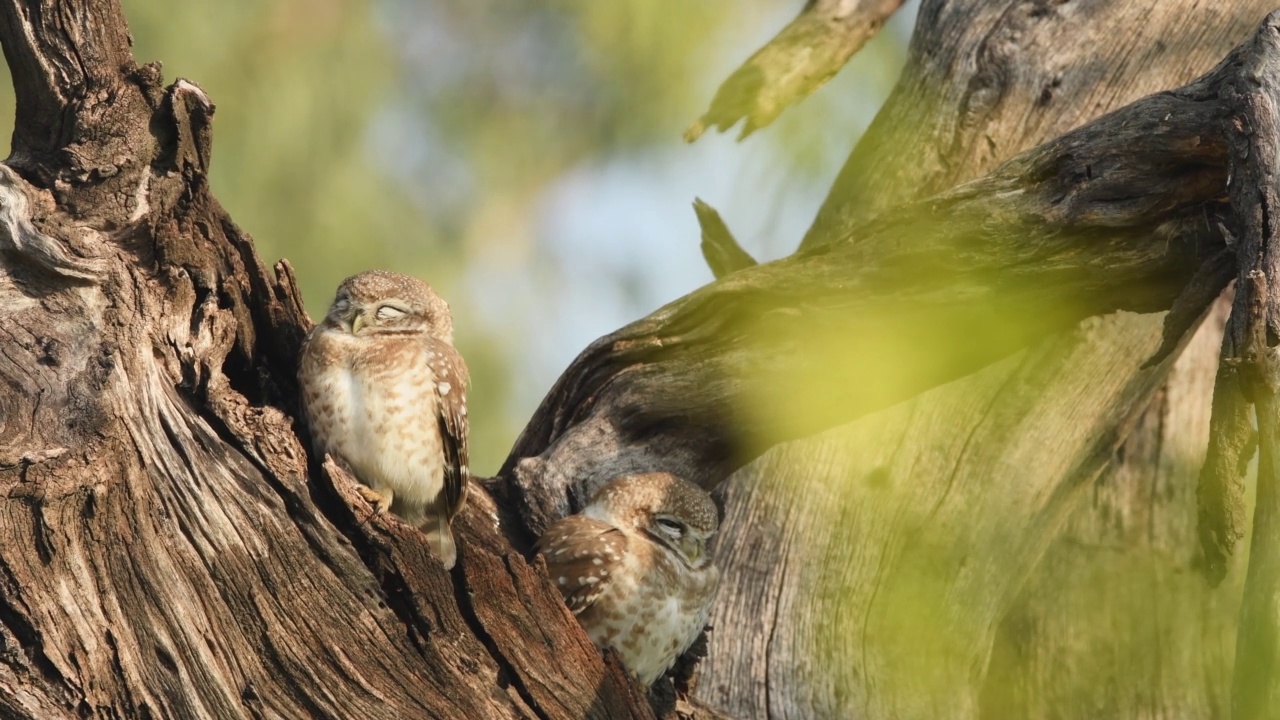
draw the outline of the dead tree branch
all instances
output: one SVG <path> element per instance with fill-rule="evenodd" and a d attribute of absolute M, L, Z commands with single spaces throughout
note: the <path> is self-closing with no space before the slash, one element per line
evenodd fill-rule
<path fill-rule="evenodd" d="M 834 76 L 902 4 L 904 0 L 809 0 L 802 12 L 767 44 L 755 53 L 725 80 L 717 91 L 708 110 L 685 131 L 686 142 L 694 142 L 711 126 L 724 133 L 742 119 L 746 119 L 737 139 L 743 140 L 757 130 L 769 125 L 789 106 L 801 101 Z"/>
<path fill-rule="evenodd" d="M 1246 42 L 1214 70 L 1183 88 L 1152 95 L 1012 159 L 981 180 L 887 212 L 837 242 L 801 251 L 783 260 L 740 270 L 590 345 L 556 383 L 515 446 L 501 474 L 513 479 L 523 513 L 538 530 L 611 476 L 643 468 L 660 468 L 699 479 L 709 487 L 773 444 L 821 431 L 968 373 L 1087 317 L 1119 310 L 1147 312 L 1170 308 L 1185 294 L 1201 306 L 1175 314 L 1175 323 L 1197 318 L 1214 291 L 1201 285 L 1227 282 L 1229 273 L 1200 271 L 1207 261 L 1221 267 L 1226 247 L 1220 228 L 1232 225 L 1223 196 L 1227 175 L 1226 145 L 1218 129 L 1221 89 L 1258 50 Z M 766 418 L 750 413 L 752 407 L 800 409 Z"/>
<path fill-rule="evenodd" d="M 738 243 L 716 210 L 700 199 L 695 199 L 694 208 L 701 230 L 702 238 L 700 248 L 704 258 L 716 279 L 745 268 L 759 264 Z"/>
<path fill-rule="evenodd" d="M 539 570 L 495 526 L 498 513 L 535 532 L 605 480 L 633 470 L 669 470 L 711 486 L 767 447 L 844 422 L 974 370 L 1090 316 L 1121 309 L 1151 311 L 1173 307 L 1169 336 L 1177 336 L 1227 278 L 1228 237 L 1243 237 L 1242 290 L 1231 348 L 1248 364 L 1270 355 L 1277 332 L 1270 214 L 1275 203 L 1274 128 L 1274 17 L 1212 72 L 1182 88 L 1149 97 L 1015 158 L 982 179 L 887 213 L 837 241 L 758 267 L 738 256 L 724 266 L 738 271 L 591 346 L 568 368 L 516 444 L 495 488 L 515 503 L 497 507 L 480 493 L 461 519 L 462 556 L 452 576 L 431 560 L 420 535 L 389 518 L 364 518 L 340 469 L 310 463 L 292 423 L 296 350 L 308 323 L 287 264 L 271 274 L 207 188 L 214 104 L 189 81 L 164 87 L 157 67 L 134 64 L 120 7 L 114 0 L 6 0 L 0 4 L 0 39 L 19 94 L 14 152 L 0 176 L 0 304 L 7 316 L 0 328 L 0 493 L 0 647 L 0 709 L 6 717 L 77 717 L 114 712 L 162 717 L 250 716 L 652 717 L 652 710 L 615 661 L 600 660 Z M 1242 641 L 1242 679 L 1275 656 L 1273 549 L 1259 544 L 1244 623 L 1260 633 Z M 1274 375 L 1242 384 L 1263 413 L 1264 473 L 1274 473 Z M 1225 201 L 1230 173 L 1255 178 L 1260 199 L 1234 183 Z M 1269 529 L 1275 494 L 1270 483 L 1256 523 Z M 753 110 L 755 127 L 777 112 Z M 1249 120 L 1226 133 L 1223 118 Z M 1256 693 L 1237 691 L 1245 708 Z"/>

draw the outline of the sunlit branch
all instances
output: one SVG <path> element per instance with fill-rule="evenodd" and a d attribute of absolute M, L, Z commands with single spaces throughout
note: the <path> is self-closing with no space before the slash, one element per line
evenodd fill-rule
<path fill-rule="evenodd" d="M 1227 239 L 1235 222 L 1225 201 L 1228 165 L 1219 92 L 1239 77 L 1241 64 L 1271 50 L 1247 41 L 1208 74 L 1181 88 L 1149 96 L 1010 160 L 986 177 L 925 200 L 891 210 L 836 242 L 733 273 L 590 345 L 563 374 L 519 438 L 502 471 L 534 527 L 566 510 L 572 498 L 621 472 L 644 468 L 673 470 L 711 486 L 772 445 L 830 428 L 962 376 L 1089 317 L 1119 310 L 1151 312 L 1172 308 L 1170 337 L 1178 338 L 1230 278 Z"/>
<path fill-rule="evenodd" d="M 810 0 L 799 16 L 745 62 L 720 86 L 708 110 L 685 131 L 685 140 L 695 142 L 710 126 L 725 132 L 744 118 L 739 140 L 770 124 L 789 106 L 801 101 L 836 74 L 902 4 L 904 0 Z"/>

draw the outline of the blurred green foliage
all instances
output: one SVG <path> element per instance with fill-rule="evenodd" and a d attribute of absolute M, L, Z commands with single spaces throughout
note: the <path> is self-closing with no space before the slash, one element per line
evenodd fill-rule
<path fill-rule="evenodd" d="M 531 4 L 507 0 L 227 0 L 219 2 L 123 1 L 139 62 L 161 61 L 167 83 L 183 77 L 201 86 L 217 105 L 211 178 L 216 195 L 270 263 L 284 256 L 295 266 L 311 315 L 321 314 L 342 277 L 370 267 L 387 267 L 424 277 L 452 302 L 461 348 L 472 369 L 473 467 L 493 473 L 550 380 L 546 356 L 557 369 L 581 346 L 548 352 L 540 324 L 573 325 L 562 290 L 566 277 L 583 271 L 621 297 L 627 313 L 587 336 L 592 337 L 656 308 L 654 294 L 635 290 L 665 268 L 576 268 L 572 251 L 548 251 L 544 235 L 548 190 L 579 167 L 685 152 L 680 130 L 701 112 L 718 82 L 797 9 L 790 2 L 772 0 L 743 7 L 728 0 L 621 0 L 609 3 L 575 0 Z M 847 113 L 852 93 L 845 89 L 810 99 L 807 119 L 783 116 L 791 128 L 755 143 L 767 154 L 754 189 L 775 194 L 797 176 L 832 175 L 852 139 L 845 122 L 828 122 Z M 901 58 L 901 45 L 888 41 L 869 54 L 889 53 L 888 70 L 873 78 L 883 95 Z M 0 116 L 12 123 L 14 101 L 7 85 L 0 93 Z M 687 229 L 693 216 L 683 206 L 668 225 Z M 789 251 L 800 235 L 775 239 L 775 254 Z M 815 205 L 829 179 L 810 184 Z M 686 229 L 688 248 L 696 248 L 697 234 Z"/>
<path fill-rule="evenodd" d="M 723 0 L 553 0 L 541 4 L 506 0 L 205 0 L 123 0 L 139 62 L 161 60 L 169 82 L 182 76 L 202 86 L 217 105 L 211 183 L 234 219 L 253 236 L 265 261 L 287 256 L 297 270 L 311 314 L 320 315 L 341 278 L 369 267 L 388 267 L 426 278 L 452 301 L 460 346 L 473 372 L 471 403 L 473 466 L 482 473 L 494 472 L 533 407 L 511 405 L 548 323 L 577 323 L 576 317 L 546 317 L 557 306 L 545 294 L 565 291 L 570 264 L 588 262 L 572 251 L 548 252 L 539 232 L 550 189 L 577 169 L 621 159 L 661 162 L 670 155 L 699 151 L 682 146 L 679 133 L 704 110 L 718 82 L 797 10 L 801 3 L 778 0 L 746 4 Z M 1079 550 L 1067 535 L 1028 583 L 1028 599 L 997 633 L 984 704 L 1000 716 L 1085 717 L 1077 710 L 1094 706 L 1102 718 L 1122 687 L 1156 718 L 1169 687 L 1146 686 L 1148 676 L 1167 684 L 1204 672 L 1217 691 L 1226 686 L 1238 585 L 1216 595 L 1203 587 L 1184 556 L 1192 535 L 1186 526 L 1182 537 Z M 864 49 L 835 81 L 733 152 L 752 155 L 736 187 L 742 202 L 767 206 L 800 187 L 815 209 L 837 168 L 897 75 L 903 45 L 883 34 Z M 860 648 L 864 666 L 875 652 L 923 659 L 902 681 L 928 686 L 941 664 L 930 658 L 965 654 L 957 639 L 972 636 L 945 614 L 934 569 L 963 563 L 950 545 L 925 546 L 923 568 L 884 612 L 879 647 Z M 848 658 L 851 627 L 865 620 L 849 589 L 834 584 L 817 590 L 831 595 L 834 623 L 818 628 L 829 642 L 827 661 Z M 571 270 L 598 275 L 631 303 L 632 318 L 653 309 L 634 287 L 671 268 L 636 269 L 625 264 Z M 764 228 L 739 227 L 741 237 L 774 257 L 789 252 L 800 238 L 767 221 Z M 0 92 L 0 122 L 12 122 L 14 101 L 7 85 Z M 667 222 L 686 229 L 688 248 L 697 248 L 691 214 Z M 497 321 L 476 308 L 500 295 Z M 838 513 L 856 506 L 847 496 L 829 508 Z M 1183 470 L 1180 493 L 1191 493 L 1190 471 Z M 1221 691 L 1206 715 L 1224 712 Z M 621 213 L 610 220 L 620 228 L 634 221 Z M 599 243 L 610 244 L 614 228 L 605 227 Z M 709 135 L 698 147 L 729 142 Z M 501 277 L 537 279 L 517 286 Z M 636 200 L 635 214 L 654 211 Z M 1188 495 L 1176 508 L 1194 508 Z M 857 691 L 855 681 L 835 693 Z"/>

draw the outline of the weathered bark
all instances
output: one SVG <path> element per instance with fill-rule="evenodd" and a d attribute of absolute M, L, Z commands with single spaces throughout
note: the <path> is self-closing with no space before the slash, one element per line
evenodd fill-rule
<path fill-rule="evenodd" d="M 722 595 L 713 623 L 745 630 L 714 636 L 699 692 L 739 714 L 875 716 L 906 707 L 915 689 L 897 679 L 933 670 L 927 647 L 894 639 L 894 599 L 912 595 L 912 575 L 922 573 L 937 593 L 916 615 L 998 619 L 1011 603 L 1001 635 L 1051 661 L 1037 666 L 1028 653 L 1016 668 L 996 667 L 989 685 L 1021 683 L 1032 704 L 1007 712 L 986 705 L 999 694 L 983 693 L 984 717 L 1094 717 L 1097 708 L 1116 709 L 1116 717 L 1205 716 L 1200 707 L 1226 708 L 1235 625 L 1186 608 L 1231 608 L 1239 597 L 1239 575 L 1215 594 L 1195 579 L 1194 505 L 1187 490 L 1090 503 L 1074 512 L 1072 488 L 1087 484 L 1100 455 L 1071 449 L 1071 438 L 1093 439 L 1114 429 L 1114 413 L 1139 400 L 1124 383 L 1149 351 L 1158 319 L 1121 317 L 1090 324 L 1077 375 L 1030 393 L 1011 368 L 1036 366 L 1032 355 L 865 422 L 772 452 L 728 485 L 728 516 L 753 519 L 732 525 L 720 545 L 734 591 Z M 1092 3 L 1088 4 L 946 3 L 924 1 L 904 77 L 837 181 L 805 244 L 826 243 L 896 204 L 981 173 L 1007 154 L 1071 128 L 1144 92 L 1179 83 L 1210 66 L 1272 7 L 1269 3 Z M 1193 476 L 1208 420 L 1207 384 L 1188 371 L 1156 398 L 1126 456 L 1149 474 L 1156 468 L 1183 467 L 1180 475 L 1160 481 L 1161 488 Z M 1098 626 L 1095 582 L 1120 568 L 1153 567 L 1152 591 L 1140 597 L 1147 624 L 1129 628 Z M 955 686 L 924 691 L 941 706 L 916 713 L 924 717 L 970 716 L 992 627 L 985 623 L 954 644 L 974 643 L 956 659 Z M 1160 669 L 1156 674 L 1106 674 L 1097 659 L 1135 650 L 1152 649 L 1142 659 Z M 1034 563 L 1065 512 L 1077 515 L 1071 534 L 1058 542 L 1016 601 L 1020 570 Z M 1144 533 L 1111 529 L 1139 497 L 1147 497 L 1149 524 L 1164 540 L 1143 545 Z M 1216 367 L 1219 326 L 1211 323 L 1183 357 L 1193 367 Z M 835 504 L 850 506 L 838 522 L 805 531 L 803 522 Z M 965 561 L 929 564 L 929 545 L 956 546 Z M 846 641 L 834 657 L 814 655 L 832 633 Z M 1041 524 L 1028 530 L 1000 518 L 1037 512 Z M 1100 480 L 1101 488 L 1132 481 L 1131 465 Z M 982 577 L 985 569 L 1003 582 L 976 588 L 965 577 Z M 935 508 L 929 522 L 919 522 L 914 507 Z M 1095 703 L 1070 692 L 1096 686 Z M 1054 618 L 1054 623 L 1018 623 L 1026 615 Z M 1165 550 L 1181 542 L 1186 553 L 1169 559 Z M 1075 464 L 1052 459 L 1065 452 L 1081 457 Z M 874 528 L 851 535 L 848 528 L 875 521 Z M 1082 557 L 1081 544 L 1108 548 Z M 1020 425 L 1018 407 L 1038 422 Z M 1153 596 L 1172 611 L 1150 611 Z M 884 489 L 915 492 L 906 501 Z M 1000 532 L 969 527 L 994 523 Z M 815 600 L 809 588 L 827 587 Z M 825 561 L 812 571 L 815 552 Z"/>
<path fill-rule="evenodd" d="M 1007 161 L 984 177 L 922 200 L 912 197 L 826 243 L 814 244 L 783 260 L 740 270 L 592 344 L 572 363 L 524 429 L 500 474 L 515 478 L 520 502 L 535 531 L 565 512 L 575 498 L 623 472 L 655 466 L 694 477 L 707 487 L 777 443 L 820 432 L 964 375 L 1088 318 L 1121 309 L 1145 312 L 1169 308 L 1188 296 L 1200 300 L 1182 311 L 1171 335 L 1175 344 L 1230 279 L 1232 266 L 1223 233 L 1232 222 L 1221 199 L 1228 171 L 1225 146 L 1217 129 L 1218 91 L 1234 74 L 1235 53 L 1207 75 L 1181 88 L 1151 95 Z M 986 3 L 972 11 L 977 19 L 998 11 Z"/>
<path fill-rule="evenodd" d="M 1156 320 L 1119 317 L 1089 324 L 1087 339 L 1067 365 L 1083 365 L 1085 371 L 1030 394 L 1011 368 L 1036 369 L 1037 356 L 1029 355 L 1003 372 L 994 368 L 878 420 L 898 426 L 878 439 L 872 422 L 773 452 L 740 479 L 767 477 L 772 482 L 730 499 L 731 513 L 749 516 L 778 503 L 794 503 L 794 488 L 852 488 L 840 500 L 858 507 L 844 517 L 881 524 L 864 540 L 833 528 L 812 537 L 754 538 L 755 556 L 732 556 L 731 568 L 775 578 L 753 593 L 745 581 L 723 596 L 716 622 L 733 613 L 773 619 L 733 642 L 717 637 L 701 689 L 732 688 L 730 670 L 758 677 L 759 692 L 730 707 L 742 714 L 771 710 L 775 716 L 803 716 L 807 707 L 829 708 L 831 715 L 876 715 L 908 705 L 913 690 L 895 679 L 938 665 L 925 659 L 933 645 L 895 642 L 895 603 L 911 595 L 913 572 L 935 591 L 918 614 L 979 622 L 978 630 L 953 641 L 965 651 L 946 657 L 957 668 L 954 684 L 923 689 L 936 705 L 915 713 L 921 716 L 972 716 L 979 673 L 991 640 L 991 624 L 1011 602 L 1001 634 L 1053 661 L 1041 672 L 1027 656 L 1015 675 L 998 666 L 988 684 L 1017 683 L 1040 704 L 1027 712 L 983 708 L 984 716 L 1096 716 L 1097 707 L 1115 708 L 1117 716 L 1203 716 L 1199 706 L 1223 707 L 1229 683 L 1234 624 L 1205 618 L 1201 640 L 1176 612 L 1157 615 L 1144 638 L 1191 638 L 1162 644 L 1146 660 L 1160 667 L 1164 683 L 1146 684 L 1149 674 L 1106 675 L 1093 701 L 1070 691 L 1098 681 L 1098 656 L 1147 649 L 1134 641 L 1140 630 L 1123 633 L 1092 623 L 1099 605 L 1072 602 L 1126 562 L 1164 564 L 1161 547 L 1123 546 L 1125 552 L 1080 556 L 1079 541 L 1102 544 L 1115 521 L 1112 503 L 1094 503 L 1072 512 L 1073 488 L 1085 486 L 1098 464 L 1086 448 L 1104 446 L 1116 420 L 1105 415 L 1140 401 L 1126 384 L 1153 341 Z M 842 174 L 805 242 L 815 246 L 900 201 L 971 176 L 1009 152 L 1074 126 L 1134 96 L 1185 80 L 1242 38 L 1271 6 L 1261 4 L 1113 3 L 1045 7 L 1040 4 L 948 4 L 924 2 L 905 76 Z M 1207 421 L 1207 389 L 1178 384 L 1181 391 L 1162 393 L 1141 428 L 1157 428 L 1176 437 Z M 1214 595 L 1186 575 L 1196 559 L 1169 565 L 1151 591 L 1178 589 L 1168 606 L 1228 607 L 1239 594 L 1238 582 Z M 809 598 L 802 570 L 814 547 L 830 547 L 821 570 L 839 574 L 846 596 L 838 604 Z M 1016 603 L 1020 570 L 1033 563 L 1067 511 L 1085 528 L 1055 544 L 1052 557 L 1074 557 L 1070 569 L 1047 559 Z M 848 641 L 836 661 L 856 661 L 844 675 L 810 664 L 794 670 L 833 629 Z M 1155 527 L 1174 514 L 1194 513 L 1186 492 L 1149 497 Z M 863 477 L 869 488 L 917 487 L 914 498 L 885 507 L 848 484 Z M 1180 441 L 1160 444 L 1151 460 L 1160 468 L 1194 460 L 1198 453 Z M 1200 365 L 1216 366 L 1217 339 L 1192 343 Z M 964 559 L 930 565 L 927 547 L 942 545 Z M 1165 542 L 1194 546 L 1193 525 L 1180 523 Z M 890 463 L 857 451 L 893 442 Z M 1018 614 L 1055 617 L 1056 624 L 1017 623 Z M 733 527 L 725 539 L 734 547 L 752 530 Z M 967 580 L 987 573 L 1003 580 L 980 588 Z M 934 507 L 930 523 L 917 523 L 914 507 Z M 1071 438 L 1101 438 L 1095 445 L 1071 451 Z M 1179 665 L 1181 648 L 1211 651 Z M 1006 447 L 1009 461 L 995 461 L 984 447 Z M 1038 513 L 1038 527 L 1020 529 L 1020 515 Z M 1172 684 L 1188 693 L 1164 698 L 1151 695 Z M 1122 476 L 1103 478 L 1103 488 L 1130 481 Z M 1187 413 L 1193 397 L 1202 397 L 1200 413 Z M 803 679 L 814 690 L 790 692 Z M 1080 460 L 1045 462 L 1064 453 Z M 827 611 L 832 623 L 813 623 Z"/>
<path fill-rule="evenodd" d="M 1257 288 L 1275 280 L 1274 240 L 1266 220 L 1275 201 L 1275 61 L 1277 28 L 1274 14 L 1250 42 L 1268 47 L 1241 64 L 1239 79 L 1223 88 L 1222 134 L 1232 148 L 1231 203 L 1243 233 L 1234 242 L 1240 258 L 1236 298 L 1226 343 L 1196 341 L 1151 414 L 1146 433 L 1135 433 L 1111 483 L 1102 483 L 1023 595 L 1029 599 L 1005 619 L 984 693 L 984 712 L 991 718 L 1060 715 L 1074 693 L 1079 705 L 1119 717 L 1273 717 L 1280 700 L 1274 639 L 1277 635 L 1275 541 L 1273 496 L 1274 410 L 1265 408 L 1276 385 L 1266 321 L 1276 313 Z M 1246 580 L 1242 558 L 1231 556 L 1232 546 L 1247 528 L 1244 470 L 1256 446 L 1251 405 L 1256 405 L 1263 444 L 1258 483 L 1258 503 Z M 1192 543 L 1195 516 L 1189 479 L 1199 466 L 1207 438 L 1212 440 L 1198 487 L 1201 548 Z M 1219 303 L 1212 335 L 1219 338 L 1229 303 Z M 1212 585 L 1228 581 L 1215 591 L 1193 580 L 1204 569 Z M 1017 658 L 1030 672 L 1010 672 Z M 1137 582 L 1113 582 L 1127 575 Z"/>
<path fill-rule="evenodd" d="M 1081 496 L 1167 376 L 1173 356 L 1140 370 L 1162 345 L 1161 317 L 1107 311 L 1175 309 L 1174 350 L 1233 268 L 1223 232 L 1241 225 L 1223 198 L 1230 163 L 1218 96 L 1259 48 L 1248 45 L 1197 83 L 1149 98 L 995 167 L 996 162 L 1147 92 L 1186 82 L 1239 42 L 1263 14 L 1250 3 L 1231 7 L 1119 2 L 1068 4 L 926 0 L 906 76 L 794 258 L 740 271 L 589 347 L 566 372 L 519 439 L 494 488 L 499 505 L 478 491 L 460 520 L 460 563 L 450 575 L 433 560 L 420 535 L 388 517 L 370 517 L 344 472 L 309 461 L 292 425 L 296 349 L 307 322 L 286 264 L 272 277 L 208 190 L 212 104 L 191 82 L 162 88 L 157 67 L 134 65 L 119 7 L 112 0 L 3 0 L 0 35 L 19 96 L 13 155 L 0 171 L 0 334 L 0 488 L 0 714 L 17 717 L 649 717 L 654 711 L 614 660 L 594 651 L 527 552 L 531 535 L 622 471 L 667 469 L 711 487 L 773 445 L 859 418 L 816 439 L 777 449 L 723 488 L 727 509 L 718 557 L 727 570 L 697 698 L 738 715 L 972 717 L 981 709 L 980 690 L 996 629 Z M 1140 61 L 1101 39 L 1132 25 L 1132 48 L 1165 47 Z M 1062 73 L 1073 51 L 1088 72 Z M 905 367 L 897 383 L 871 383 Z M 1051 56 L 1027 48 L 1067 48 Z"/>
<path fill-rule="evenodd" d="M 992 720 L 1011 718 L 1229 718 L 1232 662 L 1243 575 L 1239 558 L 1231 561 L 1227 581 L 1216 587 L 1206 583 L 1199 570 L 1204 562 L 1197 541 L 1196 479 L 1209 435 L 1209 409 L 1227 303 L 1220 303 L 1176 363 L 1167 382 L 1098 481 L 1092 484 L 1000 623 L 980 696 L 981 718 Z"/>
<path fill-rule="evenodd" d="M 347 505 L 349 484 L 309 481 L 308 458 L 292 424 L 296 355 L 307 321 L 287 265 L 278 266 L 274 278 L 208 190 L 213 104 L 197 86 L 184 80 L 163 88 L 157 66 L 135 66 L 120 6 L 113 0 L 8 0 L 0 4 L 0 37 L 18 95 L 13 153 L 0 174 L 0 490 L 0 716 L 7 718 L 138 717 L 582 718 L 653 717 L 648 701 L 614 661 L 602 662 L 544 576 L 497 532 L 492 505 L 478 492 L 460 522 L 466 540 L 457 569 L 449 575 L 427 551 L 420 534 L 387 518 L 356 517 L 365 504 Z"/>

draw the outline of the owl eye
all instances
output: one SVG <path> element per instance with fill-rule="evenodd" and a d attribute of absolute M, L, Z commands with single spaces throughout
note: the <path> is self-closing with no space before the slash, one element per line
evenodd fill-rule
<path fill-rule="evenodd" d="M 389 305 L 383 305 L 377 309 L 376 314 L 377 319 L 382 320 L 391 320 L 399 318 L 406 314 L 405 310 Z"/>
<path fill-rule="evenodd" d="M 660 530 L 666 534 L 676 538 L 681 537 L 684 533 L 684 528 L 679 522 L 668 518 L 657 518 L 656 522 Z"/>

